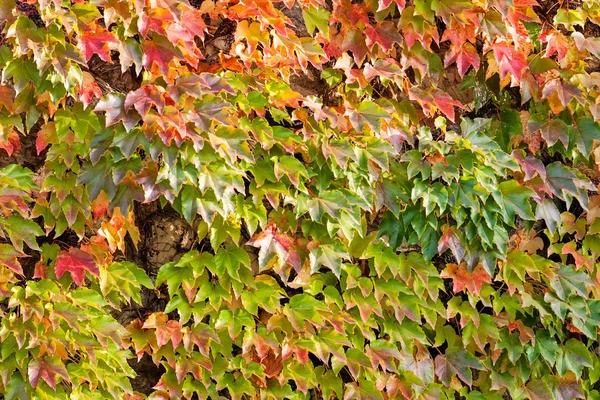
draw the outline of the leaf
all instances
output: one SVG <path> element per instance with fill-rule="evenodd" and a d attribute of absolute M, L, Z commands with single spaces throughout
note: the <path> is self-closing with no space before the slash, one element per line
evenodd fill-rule
<path fill-rule="evenodd" d="M 350 257 L 348 253 L 342 250 L 343 246 L 338 246 L 327 244 L 318 244 L 314 242 L 310 242 L 306 247 L 310 249 L 311 272 L 316 273 L 321 265 L 326 267 L 332 271 L 339 280 L 340 278 L 340 272 L 343 260 L 350 260 Z"/>
<path fill-rule="evenodd" d="M 19 258 L 27 256 L 11 245 L 7 244 L 0 244 L 0 265 L 3 265 L 7 267 L 17 274 L 23 275 L 23 271 L 18 259 Z"/>
<path fill-rule="evenodd" d="M 323 321 L 319 313 L 327 309 L 324 303 L 317 300 L 312 296 L 308 294 L 296 294 L 290 298 L 289 302 L 284 309 L 284 313 L 290 317 L 292 324 L 297 325 L 300 329 L 304 330 L 305 325 L 305 321 L 311 322 L 313 324 L 318 325 L 322 325 Z"/>
<path fill-rule="evenodd" d="M 587 210 L 587 205 L 588 201 L 587 192 L 589 190 L 595 190 L 595 187 L 589 183 L 589 181 L 579 178 L 573 171 L 560 162 L 554 162 L 546 167 L 546 182 L 549 186 L 553 194 L 570 205 L 573 198 L 578 200 L 582 207 Z"/>
<path fill-rule="evenodd" d="M 454 107 L 465 108 L 459 101 L 455 100 L 446 93 L 438 89 L 433 89 L 429 88 L 426 90 L 415 87 L 409 89 L 409 99 L 416 101 L 423 107 L 423 110 L 427 116 L 432 117 L 435 115 L 435 111 L 438 110 L 442 112 L 445 116 L 453 122 L 455 121 L 455 114 Z"/>
<path fill-rule="evenodd" d="M 390 21 L 383 21 L 374 25 L 367 26 L 364 32 L 367 38 L 366 43 L 367 47 L 373 50 L 373 45 L 378 44 L 385 53 L 390 52 L 394 45 L 394 43 L 402 43 L 402 38 L 395 24 Z"/>
<path fill-rule="evenodd" d="M 231 339 L 234 340 L 239 336 L 242 330 L 245 326 L 250 329 L 254 329 L 255 325 L 254 319 L 250 313 L 243 309 L 239 308 L 232 312 L 229 310 L 222 310 L 219 314 L 214 326 L 216 331 L 226 328 Z"/>
<path fill-rule="evenodd" d="M 95 112 L 106 111 L 106 125 L 107 127 L 115 124 L 121 120 L 128 132 L 135 126 L 136 126 L 141 117 L 138 113 L 132 110 L 126 111 L 125 106 L 125 96 L 121 94 L 110 93 L 99 101 L 94 110 Z"/>
<path fill-rule="evenodd" d="M 159 114 L 163 114 L 165 103 L 162 93 L 157 85 L 143 85 L 142 87 L 135 91 L 128 93 L 123 104 L 125 111 L 127 111 L 133 106 L 140 115 L 146 115 L 148 111 L 152 106 L 156 106 Z"/>
<path fill-rule="evenodd" d="M 14 88 L 17 95 L 24 90 L 29 84 L 31 81 L 35 87 L 39 87 L 40 83 L 40 73 L 35 64 L 27 58 L 21 57 L 22 58 L 17 58 L 9 62 L 2 72 L 2 81 L 5 82 L 9 79 L 13 78 Z"/>
<path fill-rule="evenodd" d="M 462 349 L 448 349 L 445 354 L 438 355 L 435 359 L 435 368 L 436 374 L 444 385 L 449 386 L 451 378 L 456 374 L 464 382 L 471 388 L 472 382 L 472 373 L 471 368 L 479 370 L 485 370 L 478 359 L 466 350 Z"/>
<path fill-rule="evenodd" d="M 58 357 L 51 356 L 31 360 L 28 365 L 28 370 L 29 382 L 33 388 L 37 388 L 40 378 L 44 380 L 50 387 L 56 391 L 57 377 L 58 376 L 62 377 L 65 382 L 70 382 L 69 375 L 63 364 Z"/>
<path fill-rule="evenodd" d="M 575 125 L 569 127 L 569 136 L 574 138 L 576 146 L 586 159 L 588 158 L 593 148 L 594 140 L 600 140 L 600 126 L 592 118 L 578 118 Z"/>
<path fill-rule="evenodd" d="M 440 274 L 440 278 L 449 278 L 453 280 L 453 289 L 456 294 L 465 288 L 474 293 L 479 294 L 482 288 L 484 282 L 491 284 L 492 280 L 490 274 L 484 269 L 482 265 L 478 265 L 470 274 L 463 263 L 458 265 L 454 264 L 447 264 L 446 268 Z"/>
<path fill-rule="evenodd" d="M 374 130 L 379 130 L 382 119 L 389 119 L 390 117 L 389 113 L 372 101 L 363 100 L 354 111 L 349 111 L 351 123 L 355 130 L 362 131 L 365 125 L 369 125 L 370 128 Z"/>
<path fill-rule="evenodd" d="M 588 286 L 593 287 L 594 285 L 589 276 L 583 272 L 578 272 L 569 266 L 561 266 L 556 276 L 557 279 L 550 281 L 550 285 L 561 300 L 566 301 L 573 292 L 586 299 L 588 298 Z"/>
<path fill-rule="evenodd" d="M 182 327 L 176 320 L 170 320 L 167 314 L 160 312 L 154 312 L 145 320 L 142 329 L 154 329 L 154 333 L 156 337 L 156 343 L 159 348 L 171 341 L 174 349 L 178 347 L 182 340 Z"/>
<path fill-rule="evenodd" d="M 534 114 L 531 118 L 528 124 L 529 131 L 534 132 L 540 131 L 543 138 L 546 142 L 548 146 L 553 146 L 559 139 L 564 146 L 567 149 L 569 144 L 568 131 L 568 127 L 565 122 L 558 118 L 548 119 L 536 114 Z"/>
<path fill-rule="evenodd" d="M 25 219 L 19 216 L 13 215 L 0 221 L 0 227 L 6 231 L 15 249 L 22 254 L 23 250 L 23 244 L 26 243 L 31 250 L 40 250 L 35 237 L 44 236 L 44 233 L 40 227 L 34 221 Z"/>
<path fill-rule="evenodd" d="M 86 62 L 89 62 L 93 55 L 98 54 L 99 58 L 107 62 L 112 63 L 110 56 L 110 45 L 117 46 L 119 42 L 112 33 L 100 29 L 94 32 L 90 31 L 82 31 L 79 36 L 78 46 L 85 58 Z"/>
<path fill-rule="evenodd" d="M 163 74 L 167 75 L 168 73 L 167 65 L 176 58 L 182 58 L 181 52 L 176 48 L 165 38 L 159 35 L 154 35 L 152 40 L 144 40 L 141 45 L 143 53 L 142 61 L 145 69 L 149 71 L 152 69 L 152 65 L 156 64 L 159 69 Z"/>
<path fill-rule="evenodd" d="M 107 268 L 100 271 L 100 287 L 102 294 L 106 297 L 108 293 L 114 290 L 118 290 L 123 297 L 129 301 L 132 297 L 136 303 L 141 304 L 141 286 L 151 289 L 155 288 L 153 283 L 143 270 L 131 262 L 116 262 L 110 264 Z"/>
<path fill-rule="evenodd" d="M 530 189 L 522 186 L 513 180 L 512 180 L 499 183 L 499 193 L 492 193 L 495 199 L 502 209 L 504 217 L 504 221 L 511 226 L 514 224 L 514 218 L 516 214 L 523 219 L 528 220 L 533 220 L 535 219 L 529 200 L 533 198 L 534 192 Z"/>
<path fill-rule="evenodd" d="M 323 34 L 326 39 L 329 40 L 329 22 L 331 13 L 323 8 L 310 6 L 302 8 L 302 13 L 305 23 L 307 31 L 312 35 L 317 27 Z"/>
<path fill-rule="evenodd" d="M 511 46 L 506 42 L 502 41 L 498 41 L 493 44 L 493 53 L 496 61 L 500 69 L 500 78 L 503 79 L 508 76 L 509 71 L 517 82 L 521 81 L 524 72 L 529 66 L 523 52 L 518 50 Z"/>
<path fill-rule="evenodd" d="M 400 12 L 401 11 L 405 8 L 406 2 L 405 0 L 379 0 L 379 6 L 377 12 L 382 11 L 389 7 L 392 3 L 393 1 L 397 6 Z"/>
<path fill-rule="evenodd" d="M 69 272 L 74 281 L 78 287 L 82 285 L 86 270 L 97 277 L 101 275 L 98 267 L 91 255 L 76 248 L 71 248 L 67 251 L 61 251 L 57 257 L 55 267 L 55 272 L 58 279 L 66 272 Z"/>
<path fill-rule="evenodd" d="M 286 234 L 280 234 L 276 224 L 271 221 L 262 232 L 256 235 L 249 241 L 245 244 L 260 248 L 258 256 L 259 269 L 260 271 L 277 266 L 281 268 L 286 265 L 293 267 L 299 274 L 301 266 L 301 262 L 296 247 L 295 241 Z"/>
<path fill-rule="evenodd" d="M 189 120 L 193 121 L 198 129 L 205 131 L 211 130 L 213 121 L 217 121 L 222 125 L 230 125 L 227 121 L 231 107 L 229 103 L 217 101 L 213 102 L 204 102 L 188 113 Z"/>
<path fill-rule="evenodd" d="M 581 377 L 581 374 L 584 367 L 593 368 L 592 357 L 590 352 L 582 342 L 576 339 L 569 339 L 564 346 L 564 356 L 563 361 L 566 368 L 567 369 L 574 372 L 577 378 Z M 557 360 L 557 369 L 559 364 Z"/>

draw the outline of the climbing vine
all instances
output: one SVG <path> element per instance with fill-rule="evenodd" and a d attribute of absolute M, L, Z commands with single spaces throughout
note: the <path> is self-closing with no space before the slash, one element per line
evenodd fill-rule
<path fill-rule="evenodd" d="M 600 4 L 595 0 L 553 2 L 529 0 L 231 0 L 1 0 L 0 5 L 0 279 L 0 399 L 166 399 L 170 398 L 295 399 L 599 399 L 600 196 L 596 195 L 600 160 Z M 147 238 L 153 215 L 180 221 L 181 226 L 161 225 L 161 232 L 177 236 L 179 243 L 165 254 Z M 140 385 L 144 359 L 156 368 L 150 385 Z"/>

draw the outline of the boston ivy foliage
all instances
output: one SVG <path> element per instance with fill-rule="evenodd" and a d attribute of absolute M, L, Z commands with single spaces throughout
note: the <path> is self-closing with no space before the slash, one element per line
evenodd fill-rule
<path fill-rule="evenodd" d="M 269 0 L 0 0 L 0 146 L 8 155 L 0 173 L 0 391 L 4 399 L 260 398 L 265 399 L 599 399 L 598 326 L 600 322 L 600 197 L 596 195 L 600 107 L 599 39 L 600 3 L 595 0 L 538 3 L 534 0 L 286 0 L 280 3 Z M 140 225 L 134 210 L 143 202 L 178 211 L 198 232 L 192 251 L 151 272 L 125 258 L 140 242 Z M 129 380 L 136 374 L 128 362 L 146 356 L 163 368 L 153 393 L 137 393 Z M 115 311 L 143 303 L 142 293 L 153 293 L 167 305 L 159 311 L 139 315 L 122 325 L 115 318 Z M 139 77 L 133 88 L 106 81 L 97 65 Z M 24 166 L 14 155 L 35 151 L 21 144 L 34 139 L 38 164 Z"/>

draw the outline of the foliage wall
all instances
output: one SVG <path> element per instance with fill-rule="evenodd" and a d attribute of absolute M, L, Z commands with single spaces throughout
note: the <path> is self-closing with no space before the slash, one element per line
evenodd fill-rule
<path fill-rule="evenodd" d="M 599 399 L 600 358 L 597 339 L 600 314 L 600 198 L 596 194 L 600 108 L 600 4 L 596 1 L 474 0 L 216 0 L 0 0 L 0 148 L 0 392 L 4 399 L 258 398 L 263 399 Z M 154 268 L 147 261 L 159 249 L 143 237 L 155 214 L 177 217 L 187 240 Z M 142 386 L 139 366 L 146 359 L 155 369 L 154 381 Z"/>

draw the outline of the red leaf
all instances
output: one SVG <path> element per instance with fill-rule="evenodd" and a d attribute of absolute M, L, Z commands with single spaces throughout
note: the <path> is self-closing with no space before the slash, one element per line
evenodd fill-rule
<path fill-rule="evenodd" d="M 445 278 L 449 278 L 453 280 L 453 289 L 456 294 L 466 288 L 473 293 L 479 293 L 481 290 L 484 282 L 491 283 L 491 277 L 484 269 L 481 265 L 477 266 L 472 273 L 469 273 L 465 267 L 464 262 L 459 265 L 453 264 L 447 264 L 446 268 L 441 272 L 440 277 Z"/>
<path fill-rule="evenodd" d="M 176 320 L 168 320 L 167 314 L 158 312 L 150 315 L 150 316 L 144 323 L 142 327 L 144 329 L 155 329 L 155 334 L 157 341 L 157 346 L 162 347 L 171 340 L 174 349 L 177 348 L 182 339 L 182 327 Z"/>
<path fill-rule="evenodd" d="M 119 41 L 115 38 L 113 34 L 107 31 L 94 32 L 90 31 L 82 31 L 79 37 L 78 46 L 86 60 L 87 63 L 95 53 L 103 60 L 107 62 L 112 63 L 110 56 L 110 51 L 109 44 L 119 45 Z"/>
<path fill-rule="evenodd" d="M 406 2 L 405 0 L 379 0 L 379 6 L 377 12 L 381 11 L 385 9 L 394 1 L 398 7 L 399 11 L 401 11 L 405 8 Z"/>
<path fill-rule="evenodd" d="M 100 99 L 102 96 L 102 91 L 96 81 L 90 73 L 83 71 L 83 78 L 82 83 L 78 87 L 78 91 L 80 100 L 84 105 L 87 108 L 91 102 L 94 97 Z"/>
<path fill-rule="evenodd" d="M 352 29 L 348 31 L 344 37 L 341 47 L 342 51 L 351 51 L 354 59 L 357 64 L 360 65 L 363 59 L 368 52 L 368 49 L 364 39 L 362 31 L 358 29 Z"/>
<path fill-rule="evenodd" d="M 441 228 L 444 232 L 438 243 L 438 253 L 442 253 L 449 249 L 451 250 L 455 258 L 460 263 L 464 257 L 465 253 L 465 249 L 460 240 L 452 228 L 446 228 L 448 229 Z"/>
<path fill-rule="evenodd" d="M 495 58 L 500 70 L 500 78 L 504 79 L 509 72 L 512 74 L 517 81 L 521 80 L 523 73 L 528 67 L 528 65 L 525 54 L 521 51 L 517 50 L 511 46 L 504 42 L 498 42 L 492 45 Z"/>
<path fill-rule="evenodd" d="M 545 55 L 546 59 L 550 57 L 556 52 L 558 60 L 562 60 L 565 56 L 570 46 L 569 42 L 568 42 L 566 37 L 561 33 L 557 31 L 551 30 L 546 30 L 540 34 L 539 41 L 547 43 Z M 575 37 L 576 43 L 577 45 L 577 37 Z"/>
<path fill-rule="evenodd" d="M 148 30 L 152 30 L 157 33 L 164 35 L 166 34 L 165 30 L 163 26 L 165 23 L 174 21 L 173 16 L 170 11 L 164 8 L 150 7 L 143 13 L 141 15 L 138 21 L 138 29 L 140 33 L 143 37 L 146 37 Z"/>
<path fill-rule="evenodd" d="M 259 255 L 259 266 L 261 270 L 269 268 L 270 264 L 278 258 L 280 267 L 286 264 L 292 265 L 298 273 L 301 268 L 301 262 L 295 245 L 293 239 L 285 234 L 281 235 L 278 231 L 277 227 L 275 223 L 269 223 L 262 232 L 256 235 L 247 244 L 255 247 L 260 248 Z"/>
<path fill-rule="evenodd" d="M 385 52 L 389 52 L 395 43 L 402 43 L 402 37 L 398 31 L 394 23 L 390 21 L 385 21 L 373 26 L 368 26 L 364 32 L 367 37 L 366 44 L 372 50 L 375 43 L 379 44 Z"/>
<path fill-rule="evenodd" d="M 439 109 L 444 115 L 453 122 L 455 121 L 455 115 L 454 106 L 461 108 L 465 107 L 458 101 L 453 99 L 446 93 L 438 89 L 431 89 L 425 90 L 414 87 L 409 90 L 409 100 L 416 100 L 423 108 L 424 113 L 431 118 L 435 113 L 435 108 Z"/>
<path fill-rule="evenodd" d="M 143 57 L 143 64 L 146 69 L 150 71 L 153 63 L 155 63 L 164 75 L 168 75 L 167 65 L 176 57 L 181 57 L 180 52 L 172 46 L 170 42 L 166 38 L 156 35 L 155 35 L 152 40 L 146 40 L 142 43 Z"/>
<path fill-rule="evenodd" d="M 8 154 L 8 156 L 12 156 L 13 152 L 16 150 L 20 150 L 21 146 L 20 139 L 18 134 L 13 128 L 6 134 L 2 134 L 0 131 L 0 149 L 4 149 Z"/>
<path fill-rule="evenodd" d="M 95 222 L 99 218 L 103 216 L 108 211 L 109 207 L 110 201 L 104 190 L 101 190 L 100 193 L 95 200 L 92 201 L 92 213 Z"/>
<path fill-rule="evenodd" d="M 542 98 L 547 98 L 552 94 L 556 92 L 559 99 L 563 107 L 566 107 L 571 101 L 575 97 L 581 101 L 582 97 L 581 92 L 578 88 L 571 84 L 563 84 L 560 79 L 553 79 L 545 84 L 542 93 Z"/>
<path fill-rule="evenodd" d="M 124 108 L 127 111 L 133 105 L 140 115 L 145 115 L 149 108 L 155 105 L 160 115 L 164 110 L 165 102 L 163 98 L 163 94 L 156 85 L 145 85 L 135 91 L 128 93 L 125 99 Z"/>
<path fill-rule="evenodd" d="M 31 361 L 28 366 L 29 381 L 32 387 L 36 388 L 41 378 L 51 387 L 56 391 L 56 376 L 59 375 L 66 381 L 70 382 L 69 376 L 64 366 L 58 357 L 43 357 L 39 359 Z"/>
<path fill-rule="evenodd" d="M 55 269 L 56 277 L 59 278 L 66 272 L 70 272 L 74 282 L 80 287 L 83 282 L 85 271 L 89 271 L 92 275 L 99 276 L 99 270 L 91 255 L 75 248 L 70 248 L 69 251 L 63 251 L 59 253 L 56 260 Z"/>
<path fill-rule="evenodd" d="M 466 43 L 459 47 L 454 45 L 451 46 L 450 50 L 446 53 L 443 66 L 447 67 L 456 61 L 458 71 L 460 76 L 463 77 L 471 65 L 476 71 L 479 69 L 480 59 L 475 47 L 471 43 Z"/>

